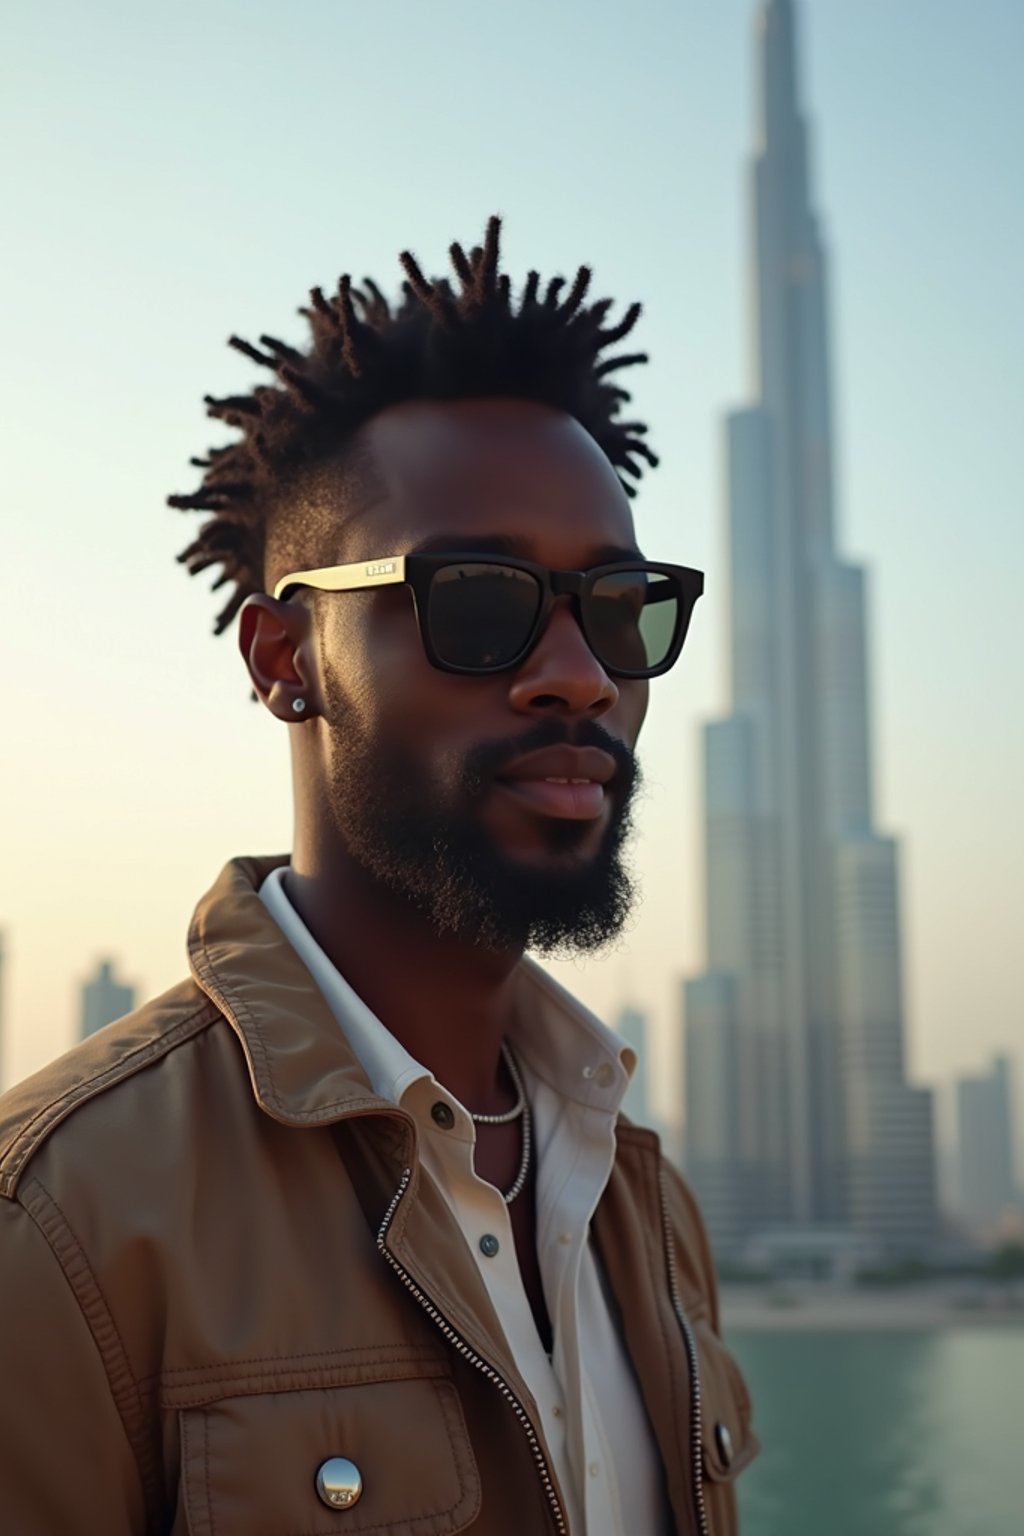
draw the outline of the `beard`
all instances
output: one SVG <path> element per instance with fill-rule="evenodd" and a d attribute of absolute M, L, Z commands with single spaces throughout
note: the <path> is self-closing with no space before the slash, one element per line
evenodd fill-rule
<path fill-rule="evenodd" d="M 516 737 L 478 747 L 459 760 L 442 761 L 440 774 L 432 774 L 414 753 L 394 743 L 372 745 L 354 736 L 345 705 L 333 698 L 331 711 L 333 736 L 344 744 L 333 754 L 328 788 L 333 818 L 349 854 L 376 883 L 420 913 L 436 933 L 496 951 L 529 949 L 546 956 L 568 957 L 597 952 L 621 934 L 633 904 L 634 885 L 623 858 L 641 771 L 632 752 L 595 722 L 582 722 L 572 729 L 557 721 L 545 721 Z M 605 792 L 612 797 L 611 812 L 597 851 L 578 852 L 592 825 L 587 821 L 541 819 L 539 825 L 550 859 L 537 866 L 503 852 L 484 824 L 481 809 L 498 771 L 516 756 L 562 744 L 597 747 L 616 760 L 617 773 Z"/>

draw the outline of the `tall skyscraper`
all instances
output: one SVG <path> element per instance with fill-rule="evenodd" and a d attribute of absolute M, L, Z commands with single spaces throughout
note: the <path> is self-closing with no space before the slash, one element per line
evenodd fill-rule
<path fill-rule="evenodd" d="M 652 1060 L 653 1037 L 649 1015 L 636 1007 L 624 1006 L 620 1010 L 614 1026 L 622 1039 L 636 1052 L 637 1064 L 622 1103 L 622 1111 L 635 1123 L 653 1130 L 659 1135 L 663 1152 L 677 1166 L 682 1162 L 682 1136 L 678 1115 L 670 1110 L 667 1116 L 656 1109 L 651 1092 L 655 1069 Z"/>
<path fill-rule="evenodd" d="M 770 1225 L 847 1225 L 896 1249 L 917 1248 L 931 1234 L 935 1203 L 931 1096 L 905 1083 L 897 845 L 874 830 L 865 570 L 844 561 L 836 548 L 826 261 L 810 191 L 808 138 L 798 96 L 794 9 L 791 0 L 769 0 L 759 11 L 759 137 L 751 179 L 756 401 L 727 418 L 731 713 L 705 728 L 704 759 L 706 792 L 707 974 L 687 983 L 687 1169 L 701 1196 L 714 1242 L 727 1247 Z"/>
<path fill-rule="evenodd" d="M 80 1038 L 84 1038 L 133 1010 L 135 1006 L 135 990 L 130 986 L 119 982 L 114 978 L 113 963 L 107 959 L 99 963 L 95 976 L 82 986 L 81 997 Z"/>
<path fill-rule="evenodd" d="M 642 1125 L 653 1125 L 650 1098 L 649 1045 L 650 1032 L 647 1015 L 634 1007 L 627 1006 L 620 1010 L 615 1026 L 617 1033 L 636 1052 L 637 1064 L 622 1103 L 622 1110 L 633 1121 Z"/>
<path fill-rule="evenodd" d="M 1014 1202 L 1016 1194 L 1010 1063 L 1006 1057 L 995 1057 L 989 1074 L 983 1077 L 959 1079 L 957 1083 L 957 1127 L 960 1205 L 964 1216 L 980 1233 L 991 1228 L 1002 1211 Z"/>

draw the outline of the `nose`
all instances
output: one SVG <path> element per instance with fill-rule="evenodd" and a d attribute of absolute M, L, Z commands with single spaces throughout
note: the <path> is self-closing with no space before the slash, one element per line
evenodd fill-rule
<path fill-rule="evenodd" d="M 614 707 L 619 697 L 619 690 L 589 646 L 575 617 L 568 596 L 557 599 L 547 626 L 534 647 L 514 673 L 509 692 L 510 703 L 517 711 L 528 714 L 588 716 L 598 718 Z"/>

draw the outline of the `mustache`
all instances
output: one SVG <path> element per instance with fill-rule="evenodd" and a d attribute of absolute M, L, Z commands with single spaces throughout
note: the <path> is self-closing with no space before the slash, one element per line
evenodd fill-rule
<path fill-rule="evenodd" d="M 584 720 L 570 727 L 557 719 L 540 720 L 533 728 L 515 736 L 481 744 L 466 753 L 461 776 L 463 787 L 473 798 L 482 797 L 500 771 L 513 760 L 530 753 L 557 746 L 594 747 L 606 753 L 616 762 L 616 775 L 610 787 L 619 798 L 627 798 L 640 777 L 639 762 L 634 751 L 597 722 Z"/>

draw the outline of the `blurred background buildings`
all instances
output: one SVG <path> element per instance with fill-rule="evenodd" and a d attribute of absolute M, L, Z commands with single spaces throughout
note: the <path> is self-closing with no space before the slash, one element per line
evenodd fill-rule
<path fill-rule="evenodd" d="M 136 1007 L 136 992 L 132 986 L 119 982 L 114 976 L 114 962 L 108 959 L 99 961 L 95 975 L 84 983 L 81 989 L 79 1037 L 84 1039 L 99 1029 L 131 1012 Z"/>
<path fill-rule="evenodd" d="M 993 1059 L 990 1072 L 984 1076 L 960 1078 L 956 1084 L 958 1186 L 956 1193 L 958 1213 L 974 1234 L 984 1239 L 998 1238 L 1000 1223 L 1013 1208 L 1017 1195 L 1015 1175 L 1011 1082 L 1011 1063 L 1006 1056 Z"/>

